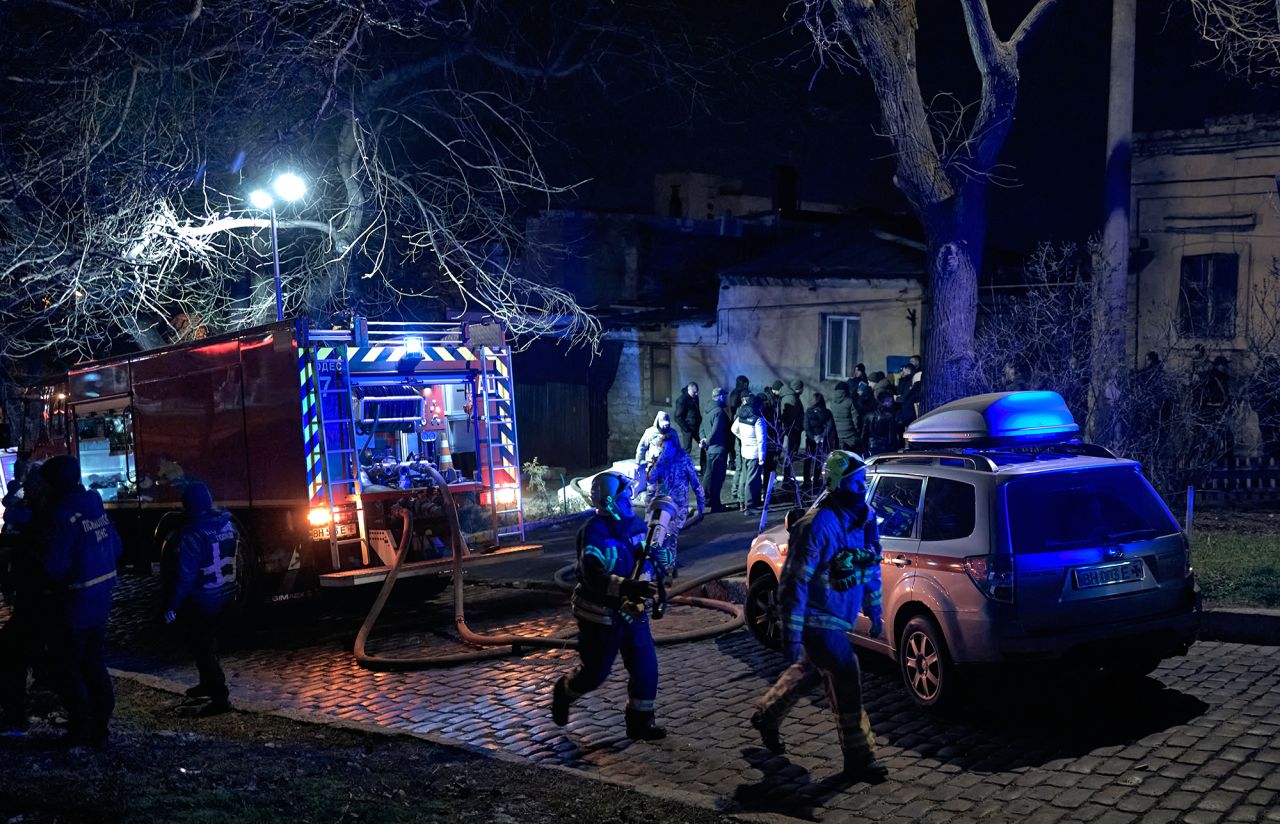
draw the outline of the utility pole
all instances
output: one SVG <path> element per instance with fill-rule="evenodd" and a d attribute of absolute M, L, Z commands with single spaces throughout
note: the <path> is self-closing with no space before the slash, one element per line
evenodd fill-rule
<path fill-rule="evenodd" d="M 1095 281 L 1092 332 L 1090 409 L 1090 436 L 1108 441 L 1119 434 L 1114 405 L 1120 393 L 1124 371 L 1128 368 L 1126 356 L 1131 185 L 1131 165 L 1136 37 L 1136 0 L 1112 0 L 1113 8 L 1111 36 L 1103 247 L 1103 258 L 1094 274 Z"/>

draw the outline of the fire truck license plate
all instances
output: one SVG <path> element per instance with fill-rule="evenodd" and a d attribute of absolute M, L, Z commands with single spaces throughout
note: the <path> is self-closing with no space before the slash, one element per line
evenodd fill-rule
<path fill-rule="evenodd" d="M 1079 589 L 1140 580 L 1145 577 L 1145 568 L 1142 560 L 1133 560 L 1121 563 L 1079 568 L 1074 570 L 1075 586 Z"/>

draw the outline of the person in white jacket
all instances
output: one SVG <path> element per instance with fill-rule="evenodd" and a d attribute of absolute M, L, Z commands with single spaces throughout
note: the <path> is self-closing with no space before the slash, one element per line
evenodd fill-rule
<path fill-rule="evenodd" d="M 664 410 L 656 414 L 653 425 L 646 429 L 638 443 L 635 456 L 636 470 L 633 480 L 633 491 L 637 496 L 647 488 L 647 478 L 648 470 L 661 454 L 664 438 L 669 434 L 675 434 L 669 413 Z"/>
<path fill-rule="evenodd" d="M 767 446 L 767 425 L 762 414 L 763 399 L 757 395 L 739 409 L 731 428 L 733 435 L 738 439 L 742 461 L 735 478 L 735 490 L 743 512 L 750 514 L 759 509 L 761 502 L 762 483 L 761 470 Z"/>

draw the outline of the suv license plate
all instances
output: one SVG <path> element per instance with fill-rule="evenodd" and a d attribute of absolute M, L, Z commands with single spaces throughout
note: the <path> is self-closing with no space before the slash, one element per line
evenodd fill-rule
<path fill-rule="evenodd" d="M 1073 571 L 1076 588 L 1080 589 L 1133 581 L 1142 580 L 1145 576 L 1145 566 L 1141 560 L 1132 560 L 1127 562 L 1097 566 L 1077 568 Z"/>

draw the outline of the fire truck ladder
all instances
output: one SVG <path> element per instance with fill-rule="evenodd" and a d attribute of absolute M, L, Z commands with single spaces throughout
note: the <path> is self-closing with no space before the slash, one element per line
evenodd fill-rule
<path fill-rule="evenodd" d="M 369 564 L 369 549 L 362 536 L 366 533 L 361 492 L 360 471 L 351 401 L 351 387 L 345 346 L 338 346 L 333 349 L 311 349 L 313 372 L 316 376 L 319 440 L 325 495 L 330 514 L 334 512 L 336 505 L 342 501 L 341 492 L 347 490 L 356 504 L 357 529 L 340 538 L 338 523 L 332 519 L 329 525 L 331 562 L 334 570 L 341 566 L 341 547 L 360 544 L 361 564 Z M 330 357 L 318 359 L 317 351 L 322 351 Z M 320 363 L 328 365 L 322 371 Z"/>
<path fill-rule="evenodd" d="M 515 537 L 524 541 L 525 531 L 514 403 L 512 366 L 509 347 L 482 346 L 480 350 L 479 403 L 477 411 L 478 430 L 483 436 L 483 443 L 478 444 L 477 452 L 484 481 L 487 485 L 490 501 L 494 542 L 500 543 L 504 537 Z"/>

